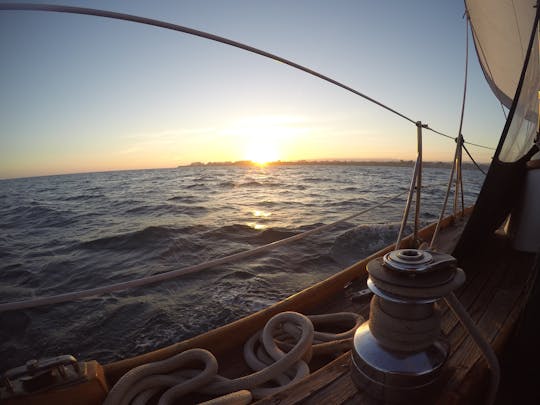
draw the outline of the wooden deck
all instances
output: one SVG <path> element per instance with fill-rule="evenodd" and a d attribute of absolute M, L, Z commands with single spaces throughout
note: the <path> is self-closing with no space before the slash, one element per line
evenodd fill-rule
<path fill-rule="evenodd" d="M 455 293 L 496 351 L 500 352 L 508 338 L 523 307 L 533 255 L 517 252 L 511 249 L 507 240 L 501 237 L 495 237 L 474 256 L 460 265 L 467 274 L 467 282 Z M 441 302 L 443 333 L 451 344 L 451 353 L 445 371 L 448 382 L 445 390 L 437 403 L 442 404 L 466 404 L 481 403 L 481 396 L 486 390 L 489 377 L 487 366 L 478 348 L 445 304 Z M 379 403 L 356 389 L 349 375 L 349 365 L 350 353 L 346 353 L 313 373 L 294 387 L 257 402 L 258 405 L 269 404 L 293 404 L 297 403 L 310 404 L 375 404 Z M 360 280 L 347 289 L 344 295 L 344 299 L 334 303 L 342 310 L 358 311 L 367 317 L 368 299 L 363 302 L 353 302 L 354 290 L 362 287 Z"/>
<path fill-rule="evenodd" d="M 366 288 L 367 274 L 364 267 L 370 260 L 391 250 L 391 246 L 329 278 L 262 311 L 194 338 L 151 353 L 107 365 L 105 370 L 109 383 L 113 383 L 126 371 L 136 366 L 147 362 L 160 360 L 194 347 L 205 348 L 213 352 L 218 359 L 220 375 L 233 378 L 252 373 L 242 359 L 242 345 L 252 334 L 261 329 L 272 316 L 283 311 L 294 311 L 309 314 L 349 311 L 359 313 L 368 319 L 370 295 L 359 296 L 358 292 Z M 519 253 L 511 249 L 507 240 L 499 235 L 477 249 L 475 256 L 460 264 L 467 274 L 467 282 L 455 293 L 473 319 L 498 352 L 503 348 L 522 310 L 527 292 L 527 282 L 534 257 L 530 254 Z M 349 374 L 350 352 L 337 357 L 316 358 L 310 363 L 311 375 L 284 391 L 256 402 L 260 405 L 267 404 L 378 404 L 374 400 L 355 388 Z M 442 330 L 452 347 L 444 372 L 447 382 L 446 388 L 439 399 L 438 404 L 470 404 L 481 403 L 478 397 L 484 393 L 489 374 L 485 362 L 476 346 L 448 308 L 441 301 L 442 319 Z M 441 234 L 439 250 L 451 253 L 466 221 L 449 218 L 444 220 L 445 228 Z M 182 403 L 197 403 L 211 398 L 204 395 L 192 394 L 182 399 Z M 421 230 L 420 237 L 428 240 L 435 227 L 431 226 Z M 412 238 L 405 238 L 404 243 L 409 244 Z"/>

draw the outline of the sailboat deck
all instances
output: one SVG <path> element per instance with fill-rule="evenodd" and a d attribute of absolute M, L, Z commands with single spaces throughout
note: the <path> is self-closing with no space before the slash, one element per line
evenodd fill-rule
<path fill-rule="evenodd" d="M 512 250 L 505 238 L 497 237 L 479 250 L 477 255 L 461 265 L 467 274 L 467 282 L 455 293 L 459 299 L 496 351 L 500 351 L 511 332 L 524 303 L 532 260 L 532 255 Z M 445 391 L 437 403 L 441 404 L 474 403 L 479 399 L 474 397 L 485 393 L 489 377 L 489 371 L 480 351 L 450 310 L 441 302 L 441 308 L 443 312 L 442 329 L 452 348 L 445 372 L 448 381 Z M 345 353 L 293 387 L 270 397 L 257 402 L 257 404 L 291 404 L 295 403 L 316 404 L 322 403 L 339 404 L 376 404 L 377 402 L 358 390 L 354 385 L 349 374 L 349 365 L 350 353 Z M 358 311 L 367 317 L 369 299 L 360 306 L 345 295 L 342 301 L 333 303 L 343 310 Z"/>
<path fill-rule="evenodd" d="M 272 316 L 282 311 L 294 311 L 309 314 L 349 311 L 361 314 L 368 319 L 370 295 L 358 293 L 366 289 L 367 275 L 365 267 L 370 258 L 366 259 L 328 279 L 282 301 L 267 309 L 194 338 L 151 353 L 104 366 L 109 383 L 113 383 L 126 371 L 141 364 L 163 359 L 191 348 L 205 348 L 213 352 L 218 359 L 220 375 L 234 378 L 252 373 L 242 359 L 242 343 L 263 327 Z M 455 294 L 496 351 L 501 351 L 511 332 L 523 307 L 527 291 L 534 255 L 514 251 L 505 237 L 497 236 L 477 247 L 474 255 L 460 264 L 467 276 L 467 281 Z M 441 301 L 442 319 L 442 332 L 447 338 L 452 348 L 448 361 L 443 372 L 448 384 L 438 404 L 478 403 L 477 397 L 486 392 L 489 374 L 486 364 L 479 350 L 450 310 Z M 323 403 L 336 404 L 377 404 L 374 400 L 356 389 L 349 374 L 350 352 L 337 357 L 314 358 L 310 364 L 311 374 L 293 386 L 279 393 L 258 401 L 257 404 L 292 404 L 296 403 L 315 404 Z M 466 222 L 464 218 L 458 219 L 447 217 L 440 236 L 439 251 L 452 252 Z M 184 403 L 198 403 L 211 398 L 204 395 L 192 394 L 182 399 Z M 434 227 L 430 226 L 423 229 L 419 235 L 424 240 L 429 240 Z M 391 250 L 390 246 L 371 257 L 380 255 Z M 409 243 L 412 238 L 406 238 L 404 242 Z"/>

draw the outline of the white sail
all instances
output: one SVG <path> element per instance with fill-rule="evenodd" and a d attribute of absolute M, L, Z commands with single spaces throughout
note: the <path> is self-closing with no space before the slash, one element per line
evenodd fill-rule
<path fill-rule="evenodd" d="M 521 75 L 535 21 L 536 9 L 536 0 L 466 0 L 466 5 L 473 33 L 474 40 L 478 56 L 486 78 L 491 88 L 501 103 L 510 108 L 512 104 Z M 538 30 L 535 31 L 536 42 L 533 48 L 519 101 L 511 127 L 499 156 L 499 160 L 509 162 L 517 160 L 523 156 L 531 147 L 537 130 L 538 112 L 538 92 L 540 84 Z"/>

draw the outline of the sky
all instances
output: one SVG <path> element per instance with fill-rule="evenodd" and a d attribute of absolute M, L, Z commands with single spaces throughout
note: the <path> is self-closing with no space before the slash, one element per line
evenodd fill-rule
<path fill-rule="evenodd" d="M 416 149 L 416 126 L 351 93 L 278 62 L 239 49 L 184 34 L 138 24 L 95 17 L 53 13 L 0 11 L 0 178 L 97 171 L 173 167 L 194 162 L 250 160 L 395 159 L 415 159 Z M 163 20 L 216 34 L 268 51 L 306 66 L 354 88 L 412 118 L 452 136 L 457 136 L 463 88 L 466 36 L 462 1 L 339 0 L 335 1 L 121 1 L 51 1 L 47 3 L 98 8 Z M 484 79 L 471 40 L 468 95 L 463 131 L 467 141 L 495 147 L 504 123 L 503 111 Z M 424 159 L 434 161 L 451 161 L 454 153 L 454 141 L 426 132 L 424 136 Z M 480 162 L 489 162 L 493 151 L 471 147 L 470 151 Z"/>

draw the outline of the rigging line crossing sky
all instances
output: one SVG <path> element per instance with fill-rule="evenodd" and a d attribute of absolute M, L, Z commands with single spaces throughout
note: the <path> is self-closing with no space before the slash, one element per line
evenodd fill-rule
<path fill-rule="evenodd" d="M 8 10 L 56 12 L 88 15 L 134 22 L 172 30 L 204 38 L 242 49 L 286 64 L 292 67 L 305 72 L 335 85 L 353 93 L 379 106 L 416 125 L 417 121 L 379 101 L 355 89 L 329 77 L 311 69 L 279 56 L 230 39 L 221 37 L 213 34 L 174 24 L 138 16 L 89 8 L 46 4 L 24 3 L 0 3 L 0 10 Z M 435 133 L 451 139 L 456 139 L 452 137 L 425 125 L 425 128 Z M 460 123 L 460 132 L 462 127 L 466 90 L 463 97 L 463 105 Z M 468 60 L 468 34 L 466 38 L 467 43 L 466 60 Z M 465 86 L 466 88 L 467 75 L 465 72 Z M 468 33 L 468 24 L 465 29 Z"/>
<path fill-rule="evenodd" d="M 7 3 L 5 4 L 0 4 L 0 10 L 17 10 L 36 11 L 57 12 L 90 15 L 128 21 L 164 28 L 208 39 L 242 49 L 286 64 L 292 67 L 305 72 L 351 92 L 385 109 L 410 122 L 416 125 L 416 121 L 379 101 L 372 98 L 361 92 L 318 72 L 279 56 L 230 39 L 221 37 L 213 34 L 192 29 L 191 28 L 165 22 L 127 14 L 111 12 L 105 10 L 68 6 L 60 6 L 44 4 L 24 3 Z"/>
<path fill-rule="evenodd" d="M 197 161 L 272 160 L 384 160 L 409 159 L 415 154 L 411 137 L 415 133 L 372 108 L 356 104 L 342 94 L 275 65 L 214 46 L 152 30 L 75 15 L 5 11 L 0 14 L 0 50 L 5 57 L 0 64 L 0 85 L 4 89 L 0 102 L 0 178 L 87 171 L 171 167 Z M 364 94 L 376 94 L 378 99 L 391 100 L 392 108 L 382 105 L 408 121 L 417 123 L 398 111 L 409 111 L 447 128 L 456 125 L 458 77 L 455 67 L 462 44 L 463 5 L 427 5 L 421 2 L 389 7 L 376 2 L 327 4 L 323 1 L 259 3 L 233 0 L 226 5 L 191 1 L 179 3 L 162 0 L 155 8 L 144 2 L 97 1 L 93 5 L 121 15 L 145 15 L 149 21 L 171 21 L 170 25 L 194 27 L 193 32 L 214 32 L 216 38 L 237 38 L 232 43 L 245 44 L 276 61 L 292 63 L 369 100 L 382 104 Z M 472 73 L 476 76 L 465 126 L 476 146 L 494 143 L 500 133 L 501 120 L 492 120 L 493 99 L 476 61 Z M 450 161 L 452 147 L 433 138 L 427 142 L 427 160 Z M 374 16 L 383 16 L 389 28 L 381 31 Z M 36 7 L 58 9 L 61 5 L 38 2 Z M 488 162 L 492 156 L 481 151 L 479 161 Z M 74 0 L 70 7 L 84 6 L 86 2 Z M 0 3 L 0 7 L 22 7 L 18 4 Z M 433 132 L 454 139 L 440 130 Z M 336 84 L 330 77 L 341 77 Z"/>

